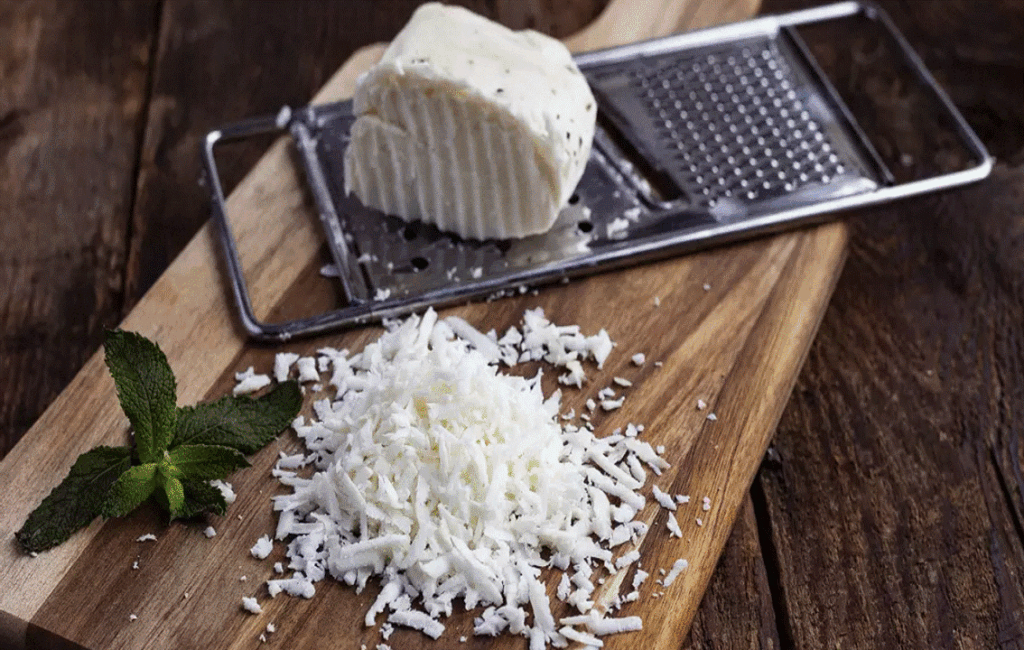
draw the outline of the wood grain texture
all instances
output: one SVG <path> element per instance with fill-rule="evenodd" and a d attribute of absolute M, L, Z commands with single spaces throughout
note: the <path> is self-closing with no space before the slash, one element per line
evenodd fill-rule
<path fill-rule="evenodd" d="M 66 384 L 100 342 L 103 327 L 115 324 L 121 293 L 127 231 L 124 216 L 131 203 L 138 136 L 143 117 L 155 4 L 148 2 L 110 2 L 91 7 L 42 1 L 0 4 L 0 194 L 0 320 L 5 324 L 0 339 L 0 457 L 4 456 L 42 410 Z"/>
<path fill-rule="evenodd" d="M 985 183 L 960 193 L 920 201 L 897 212 L 882 209 L 857 221 L 849 262 L 775 441 L 782 463 L 762 473 L 794 642 L 798 647 L 824 648 L 847 642 L 855 647 L 1011 648 L 1022 639 L 1022 564 L 1019 501 L 1022 487 L 1019 413 L 1022 406 L 1016 376 L 1022 362 L 1019 327 L 1023 295 L 1020 291 L 1022 204 L 1008 205 L 1005 213 L 987 212 L 983 221 L 971 217 L 1000 184 L 1013 183 L 1019 197 L 1024 173 L 1003 171 Z M 994 254 L 986 259 L 961 257 L 966 237 L 993 237 L 985 246 Z M 969 298 L 981 284 L 989 285 L 996 300 L 982 309 Z M 865 319 L 863 314 L 889 314 L 889 319 Z M 915 360 L 911 365 L 892 362 L 898 358 Z M 823 520 L 820 512 L 838 513 Z"/>
<path fill-rule="evenodd" d="M 777 619 L 759 537 L 759 526 L 752 499 L 748 497 L 744 502 L 692 624 L 684 649 L 755 650 L 775 650 L 782 647 L 777 627 Z"/>
<path fill-rule="evenodd" d="M 776 461 L 764 465 L 759 480 L 765 495 L 764 520 L 771 530 L 766 551 L 780 611 L 782 644 L 802 648 L 865 647 L 1024 648 L 1024 523 L 1021 436 L 1024 292 L 1024 171 L 1021 167 L 1024 104 L 1003 95 L 1019 96 L 1024 79 L 1024 22 L 1020 3 L 994 1 L 968 5 L 893 1 L 882 3 L 994 153 L 1002 159 L 991 178 L 970 188 L 867 211 L 851 220 L 850 258 L 775 439 Z M 912 129 L 918 118 L 894 94 L 882 93 L 883 115 L 898 128 Z M 939 152 L 911 147 L 908 159 L 929 165 Z M 807 3 L 768 1 L 766 9 L 794 9 Z"/>

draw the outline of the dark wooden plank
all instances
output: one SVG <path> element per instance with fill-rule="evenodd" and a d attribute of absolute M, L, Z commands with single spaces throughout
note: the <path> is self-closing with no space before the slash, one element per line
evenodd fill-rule
<path fill-rule="evenodd" d="M 689 636 L 683 647 L 688 650 L 734 649 L 773 650 L 781 647 L 776 626 L 776 616 L 759 538 L 759 529 L 753 502 L 749 497 L 744 502 L 692 625 Z"/>
<path fill-rule="evenodd" d="M 1016 386 L 1024 353 L 1021 339 L 1022 295 L 1021 202 L 1002 215 L 992 209 L 992 196 L 1006 196 L 1006 183 L 1024 188 L 1024 171 L 998 171 L 995 178 L 968 191 L 917 201 L 897 209 L 878 210 L 855 221 L 849 261 L 775 440 L 782 462 L 762 472 L 791 634 L 798 648 L 831 648 L 840 643 L 856 647 L 1017 647 L 1024 633 L 1021 620 L 1022 574 L 1019 455 L 1021 396 Z"/>
<path fill-rule="evenodd" d="M 1015 648 L 1024 646 L 1024 546 L 1021 429 L 1019 417 L 1024 401 L 1018 378 L 1024 363 L 1024 252 L 1021 235 L 1024 230 L 1024 103 L 1024 7 L 1014 2 L 966 2 L 951 0 L 939 3 L 881 1 L 989 147 L 1003 162 L 988 181 L 972 187 L 851 216 L 851 255 L 776 437 L 777 461 L 765 464 L 760 475 L 771 533 L 766 551 L 780 617 L 782 643 L 800 648 L 852 647 Z M 874 85 L 881 97 L 879 119 L 907 132 L 920 127 L 889 82 Z M 905 152 L 910 166 L 939 165 L 941 152 L 916 147 L 912 140 Z M 810 3 L 788 0 L 767 0 L 765 10 L 790 10 Z"/>
<path fill-rule="evenodd" d="M 0 157 L 0 286 L 0 454 L 2 458 L 98 346 L 103 327 L 116 323 L 120 314 L 127 225 L 154 28 L 155 2 L 65 3 L 43 0 L 0 4 Z"/>

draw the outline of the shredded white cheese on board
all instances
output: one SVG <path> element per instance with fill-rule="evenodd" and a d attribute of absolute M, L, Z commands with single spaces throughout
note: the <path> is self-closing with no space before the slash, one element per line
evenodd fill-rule
<path fill-rule="evenodd" d="M 638 438 L 643 425 L 632 425 L 599 439 L 589 423 L 579 428 L 559 415 L 561 392 L 544 397 L 540 374 L 527 378 L 501 373 L 498 366 L 541 360 L 570 371 L 577 386 L 584 380 L 583 361 L 602 366 L 615 345 L 605 331 L 587 338 L 574 326 L 555 326 L 537 309 L 525 313 L 522 329 L 483 334 L 460 318 L 438 319 L 434 311 L 387 324 L 390 330 L 357 354 L 333 350 L 317 369 L 330 372 L 337 398 L 315 401 L 313 419 L 298 418 L 293 425 L 308 453 L 281 456 L 273 474 L 293 492 L 273 498 L 279 516 L 276 538 L 286 541 L 290 577 L 268 580 L 268 593 L 312 598 L 317 582 L 329 576 L 362 590 L 373 576 L 383 587 L 365 617 L 365 625 L 404 625 L 437 639 L 459 598 L 467 609 L 484 608 L 473 626 L 477 635 L 518 634 L 528 637 L 531 649 L 575 641 L 600 647 L 598 636 L 641 629 L 639 617 L 614 619 L 594 606 L 593 593 L 605 578 L 592 575 L 596 567 L 608 572 L 626 571 L 640 559 L 639 550 L 619 546 L 642 538 L 648 527 L 633 517 L 647 504 L 641 492 L 649 470 L 658 475 L 669 466 L 650 445 Z M 555 621 L 541 569 L 564 571 L 555 594 L 588 619 Z M 265 536 L 252 549 L 253 556 L 266 557 L 272 545 Z M 631 596 L 634 600 L 646 574 L 636 566 Z M 670 496 L 654 488 L 660 505 L 675 507 Z M 310 464 L 313 474 L 292 471 Z"/>

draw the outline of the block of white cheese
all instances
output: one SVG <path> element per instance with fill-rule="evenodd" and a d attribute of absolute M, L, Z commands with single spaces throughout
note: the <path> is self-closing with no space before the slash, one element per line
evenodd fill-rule
<path fill-rule="evenodd" d="M 588 159 L 594 132 L 596 105 L 587 83 L 563 43 L 532 30 L 514 31 L 462 8 L 430 3 L 418 7 L 411 19 L 386 50 L 380 62 L 360 79 L 354 97 L 355 120 L 344 161 L 346 193 L 354 193 L 365 205 L 410 221 L 421 220 L 466 238 L 519 238 L 548 230 L 578 184 Z"/>

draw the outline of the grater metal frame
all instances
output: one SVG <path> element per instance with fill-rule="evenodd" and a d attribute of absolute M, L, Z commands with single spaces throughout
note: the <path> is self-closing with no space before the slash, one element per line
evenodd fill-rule
<path fill-rule="evenodd" d="M 207 133 L 202 151 L 212 195 L 212 213 L 242 325 L 252 339 L 280 341 L 403 315 L 431 306 L 520 292 L 525 288 L 651 260 L 827 219 L 832 213 L 966 184 L 986 177 L 994 164 L 990 154 L 886 14 L 872 3 L 853 1 L 751 20 L 579 55 L 574 58 L 594 88 L 604 125 L 598 127 L 590 161 L 571 204 L 563 210 L 550 233 L 517 241 L 468 241 L 369 210 L 343 192 L 339 162 L 352 118 L 350 101 L 305 108 L 242 121 Z M 318 315 L 279 323 L 262 322 L 255 315 L 230 226 L 214 151 L 223 142 L 289 131 L 299 152 L 348 306 Z M 973 158 L 971 167 L 898 184 L 844 102 L 795 31 L 795 27 L 860 15 L 880 26 Z M 751 134 L 770 126 L 765 152 L 774 142 L 790 140 L 794 128 L 815 131 L 801 142 L 819 175 L 813 179 L 794 169 L 781 169 L 773 183 L 751 153 L 749 165 L 735 164 L 733 186 L 725 187 L 725 162 L 752 143 Z M 724 94 L 713 75 L 726 63 L 752 87 L 785 91 L 764 96 L 756 120 L 744 112 L 738 93 L 705 111 L 701 105 Z M 679 137 L 657 140 L 655 131 L 676 132 L 675 123 L 660 125 L 659 98 L 675 101 L 674 121 L 680 114 L 701 152 L 716 137 L 722 153 L 708 152 L 699 161 Z M 770 48 L 747 64 L 715 53 L 741 51 L 748 42 Z M 678 194 L 667 197 L 650 186 L 652 177 L 670 177 L 667 186 Z M 637 103 L 624 83 L 646 88 L 648 103 Z M 673 93 L 691 88 L 696 74 L 703 81 L 685 97 Z M 721 173 L 699 185 L 710 168 Z M 638 172 L 636 163 L 655 167 Z M 676 167 L 665 164 L 674 155 Z"/>

